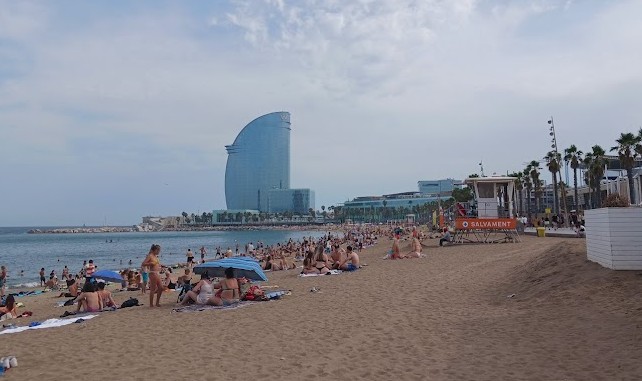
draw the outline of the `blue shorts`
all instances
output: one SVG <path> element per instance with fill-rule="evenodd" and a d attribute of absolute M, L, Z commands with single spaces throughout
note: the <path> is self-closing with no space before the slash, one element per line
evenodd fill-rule
<path fill-rule="evenodd" d="M 147 272 L 143 272 L 142 275 L 142 281 L 144 282 L 148 282 L 149 276 Z"/>
<path fill-rule="evenodd" d="M 350 263 L 346 265 L 348 266 L 347 267 L 345 271 L 355 271 L 359 268 L 354 265 L 355 264 Z"/>

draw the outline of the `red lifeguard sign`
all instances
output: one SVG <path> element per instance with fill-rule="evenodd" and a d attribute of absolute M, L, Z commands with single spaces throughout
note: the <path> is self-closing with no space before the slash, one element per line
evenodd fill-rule
<path fill-rule="evenodd" d="M 454 237 L 455 242 L 481 242 L 486 243 L 506 241 L 518 242 L 519 238 L 517 232 L 517 222 L 514 205 L 515 195 L 514 183 L 516 179 L 512 177 L 479 177 L 467 179 L 463 182 L 474 190 L 475 199 L 468 209 L 461 204 L 457 204 L 457 213 L 455 219 L 455 225 L 456 231 Z"/>

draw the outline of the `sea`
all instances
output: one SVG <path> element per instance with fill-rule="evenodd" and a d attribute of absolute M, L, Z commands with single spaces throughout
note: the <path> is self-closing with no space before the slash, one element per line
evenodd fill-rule
<path fill-rule="evenodd" d="M 7 288 L 34 287 L 39 285 L 39 270 L 44 267 L 47 279 L 51 271 L 55 270 L 60 280 L 63 268 L 67 265 L 73 275 L 82 269 L 83 261 L 92 259 L 99 269 L 117 270 L 138 267 L 154 243 L 161 245 L 161 264 L 170 265 L 186 261 L 186 253 L 188 249 L 192 250 L 196 259 L 200 259 L 200 248 L 204 246 L 207 251 L 206 259 L 213 259 L 218 246 L 224 252 L 228 247 L 235 251 L 237 242 L 242 253 L 247 243 L 252 242 L 256 245 L 259 241 L 266 245 L 286 242 L 291 239 L 295 241 L 302 241 L 306 237 L 320 238 L 326 232 L 315 230 L 244 230 L 210 231 L 154 232 L 43 234 L 27 234 L 30 229 L 45 230 L 49 227 L 0 227 L 0 264 L 8 268 Z"/>

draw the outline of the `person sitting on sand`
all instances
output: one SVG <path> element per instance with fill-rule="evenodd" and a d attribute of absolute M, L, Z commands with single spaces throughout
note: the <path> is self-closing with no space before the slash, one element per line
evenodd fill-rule
<path fill-rule="evenodd" d="M 239 302 L 240 298 L 239 284 L 237 279 L 234 276 L 234 268 L 225 268 L 225 278 L 213 286 L 216 289 L 221 289 L 215 296 L 210 299 L 208 303 L 218 306 L 225 306 L 234 304 Z"/>
<path fill-rule="evenodd" d="M 342 261 L 346 258 L 346 255 L 345 250 L 340 247 L 340 244 L 336 243 L 335 243 L 332 250 L 330 257 L 330 259 L 332 262 L 332 268 L 335 269 L 339 269 L 339 266 Z"/>
<path fill-rule="evenodd" d="M 51 274 L 49 280 L 45 283 L 45 287 L 50 289 L 53 290 L 58 290 L 59 288 L 58 280 L 56 276 Z"/>
<path fill-rule="evenodd" d="M 197 285 L 191 290 L 187 292 L 180 303 L 180 305 L 186 305 L 189 303 L 193 302 L 200 305 L 209 304 L 208 302 L 214 295 L 213 289 L 214 289 L 213 285 L 209 276 L 206 272 L 205 274 L 201 275 L 201 279 Z"/>
<path fill-rule="evenodd" d="M 16 308 L 15 298 L 13 294 L 9 294 L 6 298 L 4 306 L 0 307 L 0 320 L 3 320 L 15 318 L 18 316 Z"/>
<path fill-rule="evenodd" d="M 301 274 L 318 274 L 319 270 L 314 266 L 314 262 L 311 256 L 306 256 L 303 261 L 303 270 L 302 268 Z"/>
<path fill-rule="evenodd" d="M 78 282 L 74 279 L 73 278 L 66 281 L 68 292 L 59 294 L 59 297 L 74 297 L 74 298 L 78 296 Z"/>
<path fill-rule="evenodd" d="M 176 283 L 173 282 L 172 275 L 172 269 L 168 266 L 165 270 L 165 276 L 164 285 L 165 289 L 176 289 Z"/>
<path fill-rule="evenodd" d="M 399 235 L 395 234 L 393 240 L 393 242 L 391 252 L 390 259 L 399 259 L 404 257 L 400 254 L 399 238 Z"/>
<path fill-rule="evenodd" d="M 347 246 L 347 256 L 345 260 L 341 262 L 339 268 L 345 271 L 354 271 L 360 268 L 360 263 L 358 253 L 354 252 L 352 246 Z"/>
<path fill-rule="evenodd" d="M 422 246 L 417 236 L 416 236 L 412 238 L 411 247 L 411 251 L 405 256 L 408 258 L 421 258 L 425 255 L 422 254 Z"/>
<path fill-rule="evenodd" d="M 324 252 L 324 246 L 318 245 L 315 249 L 315 256 L 314 260 L 316 269 L 318 270 L 320 274 L 325 274 L 330 272 L 330 266 L 329 262 L 328 257 Z"/>
<path fill-rule="evenodd" d="M 103 305 L 102 300 L 97 292 L 95 284 L 91 282 L 85 282 L 82 291 L 76 299 L 77 304 L 77 312 L 81 311 L 81 307 L 85 312 L 98 312 L 102 309 Z"/>
<path fill-rule="evenodd" d="M 178 286 L 179 285 L 190 284 L 192 280 L 191 270 L 188 268 L 187 267 L 184 271 L 184 275 L 180 276 L 177 281 Z"/>
<path fill-rule="evenodd" d="M 98 282 L 97 285 L 97 292 L 99 295 L 102 301 L 103 305 L 103 307 L 117 307 L 115 302 L 110 291 L 105 289 L 105 283 L 103 282 Z"/>
<path fill-rule="evenodd" d="M 443 246 L 443 244 L 444 242 L 451 243 L 451 235 L 449 230 L 448 227 L 444 227 L 443 230 L 443 235 L 439 242 L 439 246 Z"/>
<path fill-rule="evenodd" d="M 160 253 L 161 249 L 160 245 L 153 244 L 147 256 L 141 265 L 150 268 L 149 274 L 150 286 L 150 308 L 154 306 L 153 301 L 153 297 L 155 293 L 157 295 L 155 307 L 160 307 L 160 298 L 163 292 L 163 287 L 162 282 L 160 276 L 161 265 L 158 256 Z"/>
<path fill-rule="evenodd" d="M 128 276 L 127 280 L 128 284 L 127 290 L 130 291 L 136 291 L 140 289 L 140 285 L 138 281 L 139 280 L 136 272 L 134 271 L 129 271 L 127 276 Z"/>

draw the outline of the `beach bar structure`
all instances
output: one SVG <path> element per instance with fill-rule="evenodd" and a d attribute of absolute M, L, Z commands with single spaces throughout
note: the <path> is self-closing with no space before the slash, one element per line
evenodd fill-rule
<path fill-rule="evenodd" d="M 474 189 L 475 201 L 466 205 L 457 203 L 457 211 L 455 219 L 455 227 L 454 242 L 459 243 L 469 242 L 490 243 L 507 241 L 518 242 L 517 223 L 515 203 L 517 197 L 514 177 L 475 177 L 464 180 L 464 184 Z"/>

